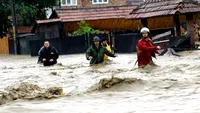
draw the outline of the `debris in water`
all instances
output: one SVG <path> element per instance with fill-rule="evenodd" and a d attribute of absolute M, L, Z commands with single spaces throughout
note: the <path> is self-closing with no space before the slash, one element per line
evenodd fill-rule
<path fill-rule="evenodd" d="M 110 88 L 115 85 L 123 83 L 127 83 L 130 84 L 138 81 L 142 81 L 140 79 L 134 78 L 120 78 L 112 76 L 112 78 L 104 78 L 100 80 L 98 84 L 96 84 L 90 88 L 91 89 L 87 92 L 92 92 L 97 90 L 101 90 L 105 89 Z"/>
<path fill-rule="evenodd" d="M 9 67 L 8 69 L 15 69 L 13 67 Z"/>
<path fill-rule="evenodd" d="M 99 83 L 101 86 L 101 88 L 109 88 L 114 85 L 116 84 L 123 83 L 129 83 L 130 84 L 136 81 L 136 79 L 130 78 L 119 78 L 112 76 L 112 78 L 105 78 L 101 79 Z"/>
<path fill-rule="evenodd" d="M 51 72 L 52 75 L 57 75 L 57 72 Z"/>
<path fill-rule="evenodd" d="M 57 65 L 61 66 L 65 66 L 61 63 L 57 63 Z"/>
<path fill-rule="evenodd" d="M 25 66 L 20 67 L 23 69 L 27 69 L 29 67 Z"/>
<path fill-rule="evenodd" d="M 63 93 L 63 89 L 59 87 L 51 87 L 53 88 L 50 88 L 45 92 L 52 95 L 62 95 Z"/>
<path fill-rule="evenodd" d="M 21 83 L 17 88 L 15 87 L 9 87 L 5 89 L 7 91 L 5 92 L 0 92 L 0 105 L 5 104 L 12 101 L 19 99 L 28 99 L 32 100 L 33 99 L 48 99 L 57 98 L 63 96 L 63 89 L 60 87 L 54 87 L 46 89 L 42 88 L 41 88 L 37 85 L 26 83 Z"/>

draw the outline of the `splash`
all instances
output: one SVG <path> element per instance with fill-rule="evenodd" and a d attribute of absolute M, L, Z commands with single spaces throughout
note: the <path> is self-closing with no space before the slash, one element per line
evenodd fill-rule
<path fill-rule="evenodd" d="M 48 99 L 57 98 L 63 96 L 63 89 L 59 87 L 52 87 L 47 89 L 39 87 L 40 86 L 28 83 L 21 83 L 20 85 L 16 87 L 17 86 L 11 86 L 6 88 L 4 92 L 0 92 L 0 105 L 5 104 L 9 102 L 11 102 L 18 99 L 26 99 L 30 100 L 37 99 Z"/>
<path fill-rule="evenodd" d="M 104 78 L 100 79 L 99 83 L 96 84 L 89 88 L 90 89 L 86 92 L 90 93 L 96 91 L 101 91 L 107 89 L 109 89 L 117 85 L 126 84 L 132 84 L 138 82 L 142 83 L 143 81 L 143 80 L 135 78 L 121 78 L 112 76 L 111 78 Z"/>

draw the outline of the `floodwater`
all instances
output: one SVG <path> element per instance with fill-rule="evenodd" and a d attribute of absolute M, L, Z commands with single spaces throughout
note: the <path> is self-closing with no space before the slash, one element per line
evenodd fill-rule
<path fill-rule="evenodd" d="M 86 59 L 84 54 L 74 55 L 66 55 L 60 56 L 57 65 L 49 67 L 44 67 L 41 65 L 36 64 L 37 60 L 37 57 L 23 56 L 0 56 L 0 105 L 0 113 L 200 113 L 200 55 L 200 51 L 186 51 L 180 53 L 181 57 L 164 55 L 166 56 L 159 56 L 153 61 L 160 66 L 158 67 L 147 67 L 145 70 L 139 69 L 135 66 L 136 56 L 135 54 L 119 54 L 119 57 L 115 58 L 110 58 L 110 61 L 91 67 Z"/>

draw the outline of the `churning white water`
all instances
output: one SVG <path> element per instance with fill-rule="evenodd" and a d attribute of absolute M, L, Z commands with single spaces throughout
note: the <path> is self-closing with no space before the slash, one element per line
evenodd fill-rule
<path fill-rule="evenodd" d="M 119 57 L 115 58 L 110 58 L 110 61 L 91 67 L 86 59 L 84 54 L 74 55 L 64 55 L 59 58 L 57 65 L 49 67 L 44 67 L 41 65 L 36 64 L 37 60 L 37 57 L 23 56 L 0 56 L 0 113 L 200 113 L 200 96 L 199 98 L 200 90 L 200 51 L 187 51 L 179 53 L 182 57 L 168 56 L 169 55 L 159 56 L 153 61 L 160 66 L 158 67 L 147 67 L 145 70 L 139 69 L 134 65 L 136 60 L 136 54 L 119 54 Z"/>

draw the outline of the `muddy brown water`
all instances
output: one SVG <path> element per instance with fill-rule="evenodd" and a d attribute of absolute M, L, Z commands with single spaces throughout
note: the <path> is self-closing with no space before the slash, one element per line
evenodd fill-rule
<path fill-rule="evenodd" d="M 166 56 L 158 56 L 157 60 L 154 59 L 155 63 L 159 65 L 159 67 L 147 67 L 144 71 L 134 66 L 136 58 L 136 54 L 120 54 L 116 59 L 110 58 L 109 62 L 104 62 L 103 64 L 90 67 L 88 62 L 85 58 L 85 54 L 73 55 L 64 55 L 59 58 L 57 65 L 49 67 L 44 67 L 41 65 L 36 64 L 38 58 L 27 56 L 8 56 L 4 55 L 0 56 L 0 113 L 200 113 L 200 51 L 187 51 L 179 53 L 183 56 L 179 57 L 164 55 Z"/>

